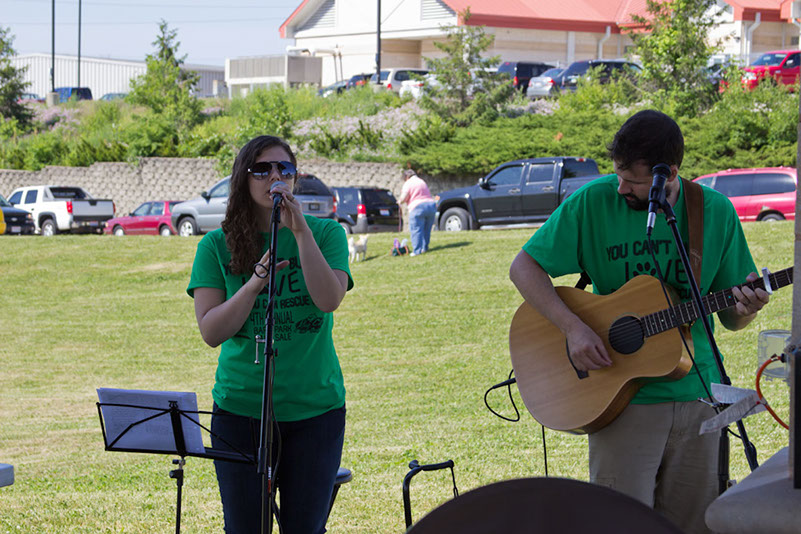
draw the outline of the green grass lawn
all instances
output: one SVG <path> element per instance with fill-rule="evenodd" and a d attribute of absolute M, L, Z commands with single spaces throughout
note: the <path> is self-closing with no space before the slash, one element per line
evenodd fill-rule
<path fill-rule="evenodd" d="M 217 350 L 204 345 L 197 330 L 191 300 L 185 292 L 197 239 L 148 237 L 58 236 L 0 238 L 0 367 L 0 462 L 15 465 L 16 484 L 0 489 L 0 532 L 168 532 L 174 529 L 175 481 L 167 477 L 172 465 L 169 456 L 104 451 L 95 403 L 97 387 L 197 391 L 200 409 L 210 409 Z M 331 532 L 379 533 L 404 531 L 401 484 L 412 458 L 424 463 L 455 460 L 457 484 L 461 492 L 503 479 L 545 475 L 541 429 L 513 394 L 523 412 L 521 423 L 507 423 L 488 412 L 482 401 L 486 388 L 505 379 L 511 367 L 508 351 L 508 327 L 521 299 L 508 278 L 509 264 L 532 232 L 531 228 L 460 233 L 434 233 L 430 253 L 415 258 L 388 255 L 395 234 L 372 235 L 366 261 L 352 265 L 355 285 L 335 315 L 335 341 L 346 380 L 348 419 L 343 464 L 354 472 L 353 481 L 342 488 L 328 525 Z M 770 328 L 790 329 L 793 291 L 785 288 L 746 330 L 734 333 L 719 329 L 717 338 L 734 385 L 753 388 L 758 331 Z M 187 459 L 182 525 L 185 532 L 222 532 L 222 514 L 211 460 Z M 792 265 L 793 222 L 744 225 L 757 265 L 776 270 Z M 546 431 L 550 475 L 587 479 L 587 438 L 550 431 Z M 415 519 L 452 496 L 447 471 L 420 474 L 412 481 L 412 508 Z M 787 444 L 787 434 L 766 412 L 745 420 L 762 462 Z M 786 419 L 788 386 L 776 381 L 765 383 L 764 394 Z M 732 440 L 731 474 L 739 480 L 749 472 L 740 444 Z M 492 393 L 492 406 L 508 415 L 513 414 L 504 390 Z M 558 284 L 573 285 L 575 276 L 556 280 Z"/>

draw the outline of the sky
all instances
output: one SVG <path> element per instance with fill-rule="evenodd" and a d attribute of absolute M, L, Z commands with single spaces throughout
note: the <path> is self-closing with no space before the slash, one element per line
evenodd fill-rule
<path fill-rule="evenodd" d="M 283 53 L 294 41 L 280 38 L 279 27 L 303 1 L 301 0 L 81 0 L 81 56 L 144 61 L 146 55 L 154 52 L 153 42 L 158 34 L 159 20 L 165 20 L 171 29 L 177 30 L 178 52 L 180 56 L 186 55 L 186 63 L 191 64 L 223 66 L 226 58 L 278 54 Z M 33 53 L 51 53 L 53 0 L 0 0 L 0 27 L 9 30 L 14 39 L 12 46 L 19 55 Z M 78 55 L 78 24 L 79 0 L 55 0 L 55 54 Z"/>

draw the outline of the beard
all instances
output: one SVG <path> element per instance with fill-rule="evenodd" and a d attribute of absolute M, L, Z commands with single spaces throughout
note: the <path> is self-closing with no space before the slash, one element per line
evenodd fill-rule
<path fill-rule="evenodd" d="M 623 197 L 628 207 L 636 211 L 644 211 L 648 209 L 649 205 L 648 199 L 641 199 L 632 195 L 624 195 Z"/>

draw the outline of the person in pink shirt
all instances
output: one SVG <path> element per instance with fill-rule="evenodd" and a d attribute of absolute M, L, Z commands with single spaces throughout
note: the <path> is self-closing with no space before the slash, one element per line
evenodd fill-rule
<path fill-rule="evenodd" d="M 436 202 L 432 196 L 425 181 L 418 176 L 414 170 L 408 169 L 403 172 L 404 183 L 398 203 L 407 204 L 409 215 L 409 224 L 412 246 L 411 257 L 427 252 L 429 247 L 432 228 L 435 222 L 436 210 Z"/>

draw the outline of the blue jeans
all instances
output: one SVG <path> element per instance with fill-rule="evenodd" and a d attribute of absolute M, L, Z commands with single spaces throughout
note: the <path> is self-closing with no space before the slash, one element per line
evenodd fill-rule
<path fill-rule="evenodd" d="M 436 213 L 436 202 L 432 201 L 428 202 L 424 202 L 414 207 L 409 214 L 410 221 L 409 222 L 413 253 L 418 254 L 427 251 L 429 247 L 432 228 L 435 221 Z"/>
<path fill-rule="evenodd" d="M 275 477 L 280 499 L 280 520 L 284 534 L 324 534 L 330 501 L 343 447 L 346 411 L 344 406 L 313 418 L 290 422 L 279 422 L 274 428 L 273 453 L 273 466 L 276 466 L 276 456 L 280 447 L 280 457 Z M 260 531 L 261 515 L 261 478 L 255 465 L 214 460 L 224 515 L 226 534 L 252 534 Z M 259 420 L 237 415 L 216 415 L 229 414 L 214 403 L 211 426 L 213 449 L 232 450 L 221 438 L 257 458 L 260 426 Z"/>

